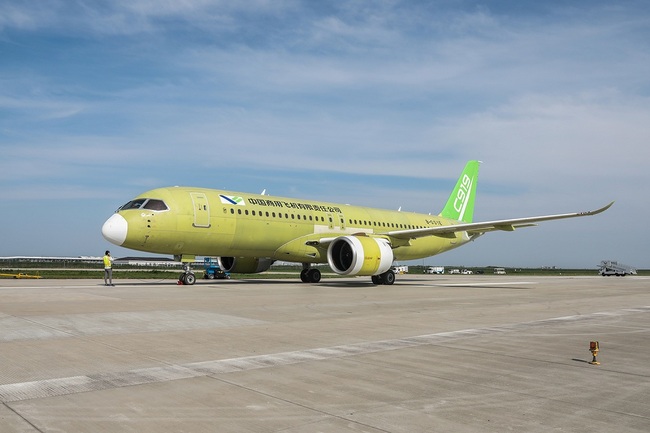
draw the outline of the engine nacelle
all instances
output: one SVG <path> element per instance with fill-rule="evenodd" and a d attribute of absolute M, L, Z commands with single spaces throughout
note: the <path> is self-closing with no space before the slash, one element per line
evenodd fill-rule
<path fill-rule="evenodd" d="M 382 274 L 390 269 L 394 259 L 394 255 L 389 243 L 386 239 L 361 236 L 342 236 L 335 239 L 328 247 L 327 256 L 329 265 L 333 271 L 341 275 L 351 275 L 370 276 Z"/>
<path fill-rule="evenodd" d="M 259 273 L 268 270 L 274 261 L 274 260 L 267 258 L 239 257 L 218 257 L 218 264 L 223 271 L 234 273 Z"/>

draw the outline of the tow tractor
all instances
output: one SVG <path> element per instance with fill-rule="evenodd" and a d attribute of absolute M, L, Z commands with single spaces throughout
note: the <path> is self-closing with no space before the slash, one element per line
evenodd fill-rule
<path fill-rule="evenodd" d="M 221 269 L 216 261 L 213 261 L 211 257 L 204 257 L 204 279 L 230 279 L 230 274 L 222 270 Z"/>

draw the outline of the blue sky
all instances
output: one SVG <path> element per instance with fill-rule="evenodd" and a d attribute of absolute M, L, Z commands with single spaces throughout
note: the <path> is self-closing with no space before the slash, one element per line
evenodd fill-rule
<path fill-rule="evenodd" d="M 506 2 L 440 1 L 265 1 L 156 0 L 52 1 L 43 6 L 27 0 L 0 3 L 0 255 L 99 255 L 109 246 L 117 256 L 139 254 L 110 246 L 101 236 L 100 227 L 116 208 L 141 192 L 160 186 L 193 185 L 313 199 L 433 213 L 439 212 L 467 159 L 483 160 L 474 220 L 486 220 L 588 210 L 616 200 L 614 207 L 598 217 L 547 223 L 512 233 L 490 233 L 468 246 L 424 261 L 433 264 L 529 266 L 549 265 L 591 267 L 607 257 L 645 268 L 650 267 L 647 187 L 650 183 L 650 8 L 645 1 Z"/>

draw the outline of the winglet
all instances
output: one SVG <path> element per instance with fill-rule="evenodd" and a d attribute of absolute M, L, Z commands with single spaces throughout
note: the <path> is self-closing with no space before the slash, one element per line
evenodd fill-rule
<path fill-rule="evenodd" d="M 605 211 L 611 207 L 614 203 L 616 201 L 613 201 L 608 204 L 596 210 L 584 212 L 581 213 L 581 215 L 585 215 L 587 216 L 599 214 Z"/>
<path fill-rule="evenodd" d="M 467 163 L 457 182 L 457 183 L 440 215 L 442 217 L 466 223 L 471 223 L 473 219 L 474 206 L 480 161 L 472 160 Z"/>

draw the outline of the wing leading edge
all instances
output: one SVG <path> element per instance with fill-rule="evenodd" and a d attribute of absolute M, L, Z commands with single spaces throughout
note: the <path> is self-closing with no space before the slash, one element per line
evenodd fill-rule
<path fill-rule="evenodd" d="M 539 222 L 578 217 L 589 216 L 599 214 L 610 208 L 614 202 L 614 201 L 601 208 L 591 211 L 572 213 L 500 220 L 471 223 L 460 223 L 446 226 L 429 228 L 393 231 L 376 234 L 404 240 L 420 238 L 428 236 L 453 237 L 455 233 L 464 231 L 470 234 L 481 234 L 486 232 L 499 230 L 504 231 L 513 231 L 518 228 L 534 226 Z"/>

